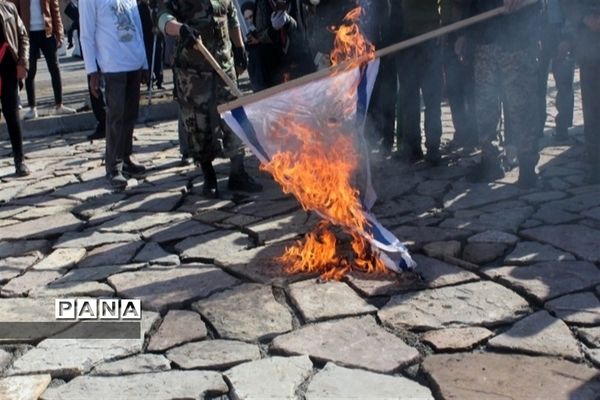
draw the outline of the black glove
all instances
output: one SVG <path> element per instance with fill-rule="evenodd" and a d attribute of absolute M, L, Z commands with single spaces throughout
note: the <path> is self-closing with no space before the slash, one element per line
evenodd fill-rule
<path fill-rule="evenodd" d="M 244 47 L 233 47 L 233 51 L 234 59 L 236 70 L 240 71 L 244 71 L 247 69 L 248 65 L 248 57 L 246 51 Z"/>
<path fill-rule="evenodd" d="M 186 24 L 182 24 L 179 30 L 179 37 L 183 46 L 188 49 L 193 48 L 196 43 L 197 38 L 200 36 L 199 32 Z"/>

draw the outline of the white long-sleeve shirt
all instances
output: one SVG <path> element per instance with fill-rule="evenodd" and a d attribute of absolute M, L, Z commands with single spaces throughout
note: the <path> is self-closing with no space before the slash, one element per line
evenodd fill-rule
<path fill-rule="evenodd" d="M 79 0 L 79 6 L 81 35 L 80 39 L 84 57 L 86 73 L 90 74 L 97 71 L 97 62 L 103 73 L 125 72 L 148 68 L 140 16 L 137 6 L 136 0 Z"/>

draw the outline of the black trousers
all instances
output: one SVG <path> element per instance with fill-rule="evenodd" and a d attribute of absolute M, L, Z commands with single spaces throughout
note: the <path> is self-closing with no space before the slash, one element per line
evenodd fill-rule
<path fill-rule="evenodd" d="M 600 173 L 600 60 L 589 59 L 580 61 L 581 88 L 584 119 L 584 129 L 586 153 L 588 163 L 596 173 Z"/>
<path fill-rule="evenodd" d="M 94 96 L 91 91 L 90 80 L 90 75 L 87 76 L 88 87 L 88 91 L 91 103 L 92 110 L 96 120 L 97 120 L 96 132 L 104 134 L 106 130 L 106 107 L 102 91 L 99 92 L 99 96 L 97 97 Z"/>
<path fill-rule="evenodd" d="M 44 31 L 31 31 L 29 35 L 30 40 L 29 67 L 28 75 L 26 81 L 26 88 L 29 107 L 36 107 L 35 87 L 34 82 L 37 69 L 37 62 L 40 56 L 40 51 L 44 56 L 51 78 L 55 101 L 55 105 L 62 104 L 62 86 L 59 66 L 58 62 L 57 45 L 56 39 L 52 36 L 47 38 Z"/>
<path fill-rule="evenodd" d="M 18 83 L 16 73 L 16 64 L 9 51 L 7 52 L 0 66 L 0 74 L 2 82 L 1 95 L 1 100 L 2 112 L 5 118 L 12 146 L 15 163 L 19 163 L 23 161 L 22 133 L 21 128 L 18 107 Z"/>

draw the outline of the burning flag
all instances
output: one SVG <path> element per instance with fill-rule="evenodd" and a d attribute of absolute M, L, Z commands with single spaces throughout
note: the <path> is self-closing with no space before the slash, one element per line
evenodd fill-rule
<path fill-rule="evenodd" d="M 378 223 L 370 211 L 377 198 L 372 187 L 368 155 L 363 134 L 367 109 L 379 66 L 379 59 L 374 58 L 375 48 L 360 35 L 357 23 L 361 11 L 358 7 L 346 16 L 346 24 L 339 28 L 331 58 L 333 64 L 355 60 L 336 72 L 318 80 L 295 86 L 252 103 L 224 112 L 222 116 L 231 129 L 246 143 L 261 162 L 261 168 L 271 173 L 286 193 L 293 193 L 306 211 L 314 211 L 328 221 L 320 223 L 304 240 L 289 248 L 281 258 L 290 272 L 320 272 L 325 279 L 339 279 L 352 267 L 369 272 L 390 270 L 399 272 L 416 266 L 403 244 L 390 232 Z M 331 229 L 331 225 L 339 226 L 351 236 L 354 258 L 350 260 L 338 254 L 336 236 Z"/>

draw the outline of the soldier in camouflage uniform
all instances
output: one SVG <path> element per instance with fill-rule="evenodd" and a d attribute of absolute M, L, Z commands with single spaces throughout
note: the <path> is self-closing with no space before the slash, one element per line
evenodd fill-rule
<path fill-rule="evenodd" d="M 501 153 L 498 141 L 499 133 L 501 107 L 510 118 L 512 134 L 517 135 L 519 170 L 518 186 L 526 188 L 533 186 L 538 182 L 535 167 L 539 159 L 537 141 L 540 136 L 540 125 L 535 123 L 539 109 L 534 98 L 538 88 L 537 55 L 539 6 L 529 6 L 520 8 L 525 0 L 472 0 L 469 5 L 472 16 L 501 6 L 505 3 L 510 9 L 510 13 L 478 25 L 470 31 L 468 36 L 475 44 L 475 101 L 477 123 L 482 151 L 481 163 L 473 168 L 467 177 L 472 182 L 487 182 L 502 178 L 504 174 L 501 161 Z"/>
<path fill-rule="evenodd" d="M 228 185 L 230 190 L 255 192 L 262 190 L 261 185 L 257 183 L 246 173 L 243 163 L 244 154 L 241 141 L 233 134 L 220 118 L 217 109 L 218 105 L 236 98 L 200 52 L 194 49 L 196 39 L 200 40 L 234 82 L 236 81 L 236 70 L 239 74 L 248 66 L 235 6 L 232 0 L 165 0 L 159 12 L 159 28 L 164 34 L 179 38 L 174 61 L 174 76 L 182 121 L 187 134 L 190 154 L 201 167 L 205 178 L 203 193 L 210 197 L 218 197 L 217 177 L 211 162 L 217 157 L 222 156 L 231 158 L 231 169 Z"/>

